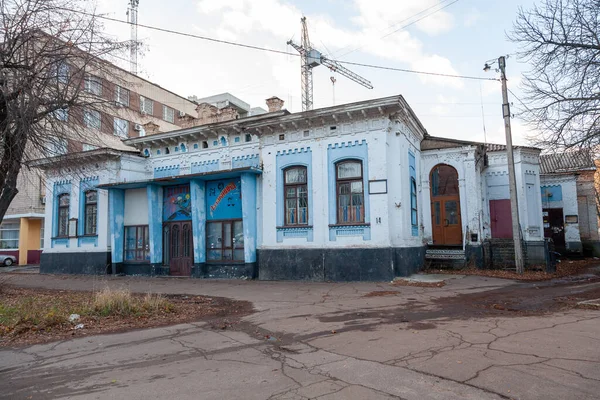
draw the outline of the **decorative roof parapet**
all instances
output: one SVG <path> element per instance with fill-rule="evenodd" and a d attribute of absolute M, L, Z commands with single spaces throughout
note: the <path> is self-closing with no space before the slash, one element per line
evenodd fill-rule
<path fill-rule="evenodd" d="M 328 149 L 333 149 L 347 147 L 351 147 L 365 145 L 366 143 L 366 139 L 363 139 L 359 142 L 358 140 L 338 143 L 330 144 L 328 145 Z"/>
<path fill-rule="evenodd" d="M 252 155 L 248 155 L 236 156 L 232 157 L 232 161 L 236 161 L 249 160 L 254 158 L 258 159 L 259 158 L 259 154 L 250 154 Z"/>
<path fill-rule="evenodd" d="M 192 162 L 191 165 L 192 167 L 208 165 L 214 164 L 218 164 L 219 162 L 219 160 L 217 158 L 216 160 L 212 160 L 202 161 Z"/>
<path fill-rule="evenodd" d="M 287 150 L 283 150 L 277 151 L 276 157 L 277 156 L 283 156 L 295 154 L 312 152 L 311 148 L 309 147 L 303 147 L 299 148 L 291 149 Z"/>

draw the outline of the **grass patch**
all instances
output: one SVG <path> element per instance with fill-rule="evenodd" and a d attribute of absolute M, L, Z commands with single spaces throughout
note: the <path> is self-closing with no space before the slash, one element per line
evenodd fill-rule
<path fill-rule="evenodd" d="M 13 336 L 22 334 L 26 332 L 49 332 L 54 329 L 69 330 L 79 323 L 84 323 L 110 318 L 150 318 L 159 314 L 177 312 L 176 307 L 162 295 L 154 294 L 139 295 L 133 294 L 128 289 L 114 289 L 106 288 L 97 292 L 72 292 L 58 291 L 64 295 L 53 296 L 44 292 L 36 293 L 26 296 L 19 296 L 11 295 L 11 289 L 6 289 L 0 301 L 0 336 Z M 70 314 L 79 314 L 80 318 L 74 321 L 69 321 Z"/>
<path fill-rule="evenodd" d="M 161 295 L 148 293 L 142 297 L 133 295 L 128 289 L 118 289 L 114 290 L 107 287 L 103 290 L 95 293 L 93 303 L 87 313 L 104 317 L 117 315 L 122 316 L 136 316 L 150 313 L 165 312 L 170 312 L 174 311 L 174 306 L 165 298 Z"/>

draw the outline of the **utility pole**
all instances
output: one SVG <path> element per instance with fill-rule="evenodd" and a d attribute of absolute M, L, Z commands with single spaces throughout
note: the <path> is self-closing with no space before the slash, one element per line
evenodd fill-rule
<path fill-rule="evenodd" d="M 502 91 L 503 103 L 502 107 L 505 129 L 507 154 L 510 200 L 512 212 L 512 225 L 515 256 L 515 264 L 517 273 L 522 274 L 524 271 L 524 263 L 519 218 L 519 212 L 517 194 L 516 178 L 513 152 L 511 128 L 511 116 L 508 98 L 507 82 L 505 68 L 506 70 L 506 60 L 504 56 L 498 57 L 498 63 L 501 74 Z"/>

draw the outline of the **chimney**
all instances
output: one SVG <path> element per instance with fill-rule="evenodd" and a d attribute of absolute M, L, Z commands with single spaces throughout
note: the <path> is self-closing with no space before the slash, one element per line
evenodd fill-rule
<path fill-rule="evenodd" d="M 268 107 L 268 112 L 272 112 L 281 111 L 283 107 L 284 103 L 285 102 L 281 99 L 275 96 L 272 97 L 265 100 Z"/>

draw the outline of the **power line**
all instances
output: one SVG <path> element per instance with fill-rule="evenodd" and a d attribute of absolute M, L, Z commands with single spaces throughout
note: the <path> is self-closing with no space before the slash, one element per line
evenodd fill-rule
<path fill-rule="evenodd" d="M 184 32 L 137 23 L 137 26 L 149 29 L 177 35 L 199 39 L 213 42 L 257 50 L 265 51 L 279 54 L 288 55 L 299 56 L 299 54 L 256 46 L 229 41 L 218 39 L 208 37 Z M 96 15 L 89 13 L 78 11 L 74 11 L 110 21 L 122 23 L 130 25 L 130 22 L 117 19 L 101 15 Z"/>
<path fill-rule="evenodd" d="M 297 53 L 293 53 L 258 46 L 223 40 L 208 37 L 159 27 L 142 24 L 137 25 L 141 27 L 166 33 L 188 37 L 223 44 L 263 51 L 279 54 L 295 56 L 301 56 Z M 475 80 L 488 80 L 497 81 L 497 78 L 486 78 L 470 76 L 438 73 L 414 70 L 369 64 L 337 60 L 338 63 L 377 69 L 434 76 Z M 78 11 L 72 11 L 111 21 L 130 25 L 130 22 L 121 20 L 115 18 Z"/>
<path fill-rule="evenodd" d="M 448 7 L 459 1 L 460 0 L 455 0 L 450 3 L 423 16 L 407 24 L 400 27 L 391 32 L 384 35 L 379 39 L 383 39 L 391 35 L 412 25 L 430 16 Z M 440 5 L 444 2 L 449 0 L 442 0 L 442 2 L 429 7 L 403 20 L 398 23 L 402 23 L 411 19 L 427 11 Z M 342 54 L 338 57 L 343 57 L 347 55 L 365 47 L 367 45 L 363 45 Z M 388 29 L 398 24 L 396 24 L 394 24 L 385 29 Z"/>
<path fill-rule="evenodd" d="M 386 70 L 409 73 L 428 75 L 435 76 L 454 78 L 467 79 L 474 80 L 493 81 L 497 81 L 500 79 L 494 78 L 487 78 L 471 76 L 460 75 L 429 72 L 413 70 L 393 67 L 382 66 L 370 64 L 366 64 L 354 62 L 344 61 L 337 60 L 336 62 L 343 64 L 366 67 L 370 68 Z"/>

